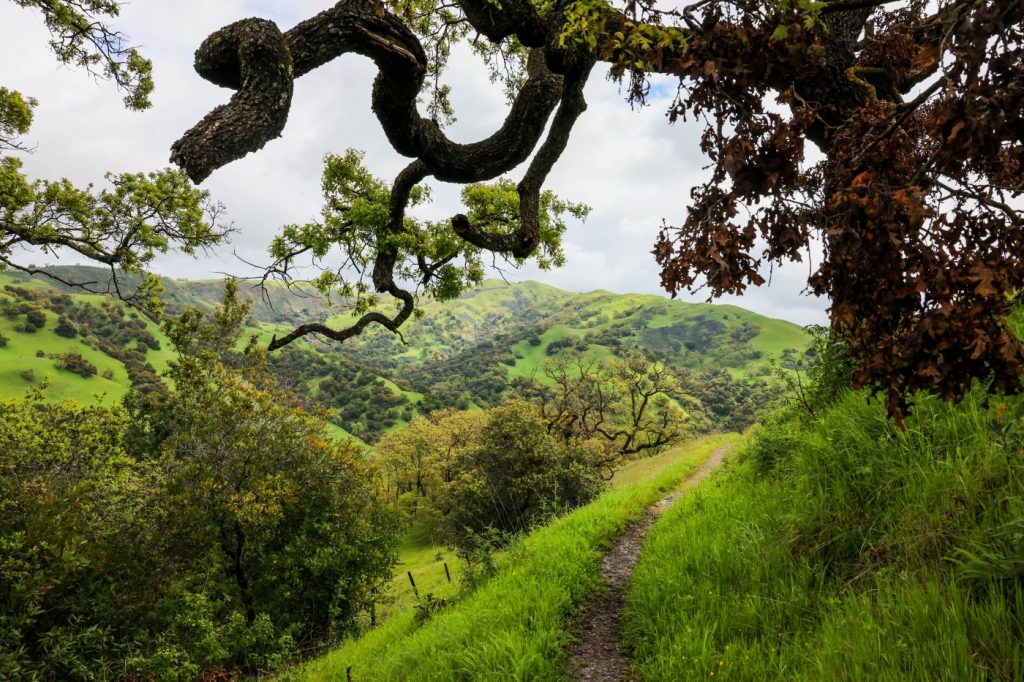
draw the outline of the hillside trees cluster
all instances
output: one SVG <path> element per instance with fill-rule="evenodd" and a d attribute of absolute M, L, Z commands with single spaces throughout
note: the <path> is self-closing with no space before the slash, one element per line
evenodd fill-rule
<path fill-rule="evenodd" d="M 47 310 L 57 315 L 57 322 L 54 328 L 55 333 L 66 338 L 80 338 L 84 345 L 94 348 L 123 364 L 133 389 L 141 391 L 157 390 L 162 381 L 147 358 L 148 351 L 161 349 L 160 343 L 148 327 L 147 320 L 134 311 L 126 313 L 125 306 L 115 301 L 107 301 L 97 304 L 90 302 L 75 302 L 70 295 L 53 291 L 48 287 L 27 287 L 6 285 L 0 298 L 0 311 L 9 318 L 26 315 L 26 323 L 16 328 L 27 332 L 30 324 L 35 329 L 45 323 Z M 84 376 L 92 376 L 96 371 L 82 373 L 76 369 L 90 366 L 73 360 L 69 365 L 66 357 L 58 360 L 57 366 Z"/>
<path fill-rule="evenodd" d="M 357 615 L 374 602 L 390 577 L 394 559 L 395 519 L 380 499 L 373 474 L 356 446 L 329 439 L 323 419 L 302 409 L 294 397 L 277 389 L 265 369 L 265 354 L 252 346 L 245 354 L 234 352 L 246 313 L 229 285 L 225 301 L 210 320 L 195 309 L 167 322 L 166 329 L 178 353 L 168 376 L 173 382 L 151 392 L 134 391 L 122 406 L 94 407 L 42 402 L 40 392 L 34 399 L 0 402 L 0 677 L 181 679 L 260 672 L 334 641 L 357 627 Z"/>
<path fill-rule="evenodd" d="M 604 488 L 604 462 L 601 450 L 587 441 L 566 442 L 548 432 L 548 424 L 535 405 L 515 398 L 489 410 L 467 411 L 448 410 L 415 419 L 408 428 L 387 434 L 376 444 L 389 497 L 408 513 L 435 517 L 446 540 L 464 553 L 472 553 L 483 545 L 492 547 L 549 519 L 555 514 L 589 502 Z"/>

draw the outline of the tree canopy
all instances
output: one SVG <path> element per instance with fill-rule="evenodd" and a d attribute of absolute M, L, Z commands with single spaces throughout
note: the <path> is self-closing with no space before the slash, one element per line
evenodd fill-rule
<path fill-rule="evenodd" d="M 112 291 L 147 312 L 160 308 L 158 279 L 149 276 L 126 288 L 124 273 L 142 274 L 155 255 L 176 247 L 190 254 L 221 242 L 228 231 L 221 206 L 211 201 L 208 193 L 193 187 L 184 173 L 170 169 L 146 173 L 107 174 L 109 189 L 96 190 L 93 186 L 77 187 L 67 180 L 33 180 L 23 175 L 23 160 L 10 153 L 26 154 L 31 151 L 21 140 L 30 131 L 36 99 L 0 85 L 0 269 L 11 268 L 48 277 L 91 291 Z M 109 0 L 14 0 L 17 6 L 40 12 L 51 35 L 50 47 L 59 62 L 81 68 L 94 77 L 112 81 L 124 94 L 125 107 L 135 110 L 148 109 L 153 88 L 152 66 L 125 37 L 106 23 L 119 15 L 120 3 Z M 24 248 L 53 254 L 65 249 L 111 269 L 108 282 L 65 280 L 51 271 L 21 264 L 15 256 Z"/>
<path fill-rule="evenodd" d="M 1005 325 L 1010 295 L 1022 284 L 1022 223 L 1013 200 L 1020 195 L 1024 92 L 1021 74 L 1024 10 L 1018 2 L 851 0 L 730 0 L 661 8 L 649 0 L 613 5 L 604 0 L 509 1 L 357 0 L 338 4 L 284 32 L 267 19 L 243 19 L 212 34 L 196 52 L 196 70 L 206 79 L 237 91 L 229 103 L 215 109 L 173 145 L 172 158 L 196 182 L 281 134 L 287 120 L 294 80 L 348 52 L 370 57 L 378 66 L 371 106 L 394 150 L 412 160 L 390 185 L 387 222 L 376 230 L 368 277 L 374 291 L 392 294 L 402 305 L 394 316 L 365 311 L 347 330 L 310 326 L 272 344 L 276 348 L 308 332 L 343 340 L 375 321 L 395 331 L 415 309 L 411 289 L 453 275 L 444 266 L 471 248 L 523 260 L 543 246 L 541 188 L 586 106 L 582 89 L 598 61 L 609 64 L 611 76 L 626 83 L 630 101 L 644 102 L 652 72 L 679 77 L 679 90 L 669 118 L 692 117 L 707 123 L 700 145 L 711 161 L 710 180 L 694 190 L 683 223 L 665 227 L 653 251 L 669 293 L 706 286 L 713 296 L 763 284 L 763 266 L 806 259 L 815 240 L 824 243 L 824 259 L 810 265 L 809 290 L 831 298 L 832 326 L 846 335 L 857 364 L 854 381 L 884 393 L 891 413 L 902 414 L 913 390 L 924 388 L 953 399 L 962 395 L 973 379 L 993 377 L 993 388 L 1019 391 L 1024 349 Z M 464 213 L 435 228 L 435 238 L 410 245 L 405 213 L 424 179 L 473 184 L 497 177 L 530 160 L 517 189 L 519 219 L 498 225 Z M 468 40 L 510 95 L 508 116 L 491 136 L 470 144 L 455 143 L 442 130 L 451 112 L 443 72 L 453 44 Z M 825 155 L 817 164 L 806 160 L 810 142 Z M 449 251 L 431 247 L 442 234 Z M 411 269 L 399 268 L 402 255 L 412 260 Z"/>

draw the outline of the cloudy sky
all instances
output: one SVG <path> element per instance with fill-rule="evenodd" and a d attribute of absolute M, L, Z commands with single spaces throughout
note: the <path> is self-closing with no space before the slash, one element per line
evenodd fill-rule
<path fill-rule="evenodd" d="M 104 172 L 144 171 L 168 166 L 169 145 L 211 109 L 227 100 L 231 93 L 204 81 L 192 71 L 193 51 L 209 33 L 240 18 L 257 16 L 274 20 L 283 30 L 327 7 L 330 0 L 177 0 L 138 0 L 126 5 L 115 24 L 154 61 L 156 88 L 151 111 L 127 112 L 111 83 L 96 82 L 82 72 L 59 66 L 47 47 L 48 34 L 38 14 L 0 1 L 0 62 L 6 66 L 0 84 L 39 99 L 35 124 L 26 141 L 37 150 L 24 158 L 29 176 L 44 178 L 67 177 L 77 183 L 102 183 Z M 698 127 L 666 123 L 665 112 L 674 86 L 655 87 L 649 106 L 632 111 L 617 88 L 598 68 L 587 87 L 588 110 L 577 125 L 565 153 L 549 177 L 547 187 L 567 199 L 591 205 L 592 214 L 585 224 L 571 224 L 565 238 L 569 264 L 557 271 L 505 273 L 509 279 L 535 279 L 572 291 L 606 290 L 660 294 L 658 268 L 650 252 L 662 221 L 680 224 L 690 188 L 702 178 L 705 161 L 697 148 Z M 281 225 L 305 222 L 317 216 L 321 205 L 319 183 L 323 154 L 354 147 L 366 150 L 366 164 L 376 175 L 391 178 L 408 162 L 391 149 L 370 109 L 370 89 L 375 70 L 370 60 L 351 54 L 297 80 L 289 122 L 283 136 L 260 151 L 215 172 L 203 186 L 224 205 L 237 230 L 231 245 L 197 261 L 175 253 L 158 259 L 153 269 L 171 277 L 208 278 L 224 273 L 251 274 L 233 252 L 251 262 L 265 262 L 266 245 Z M 500 90 L 489 83 L 484 69 L 467 53 L 454 54 L 448 75 L 458 120 L 447 132 L 454 140 L 468 142 L 490 135 L 502 122 L 508 107 Z M 772 272 L 771 285 L 721 300 L 799 323 L 824 322 L 827 301 L 803 294 L 809 267 L 805 262 Z M 435 202 L 419 215 L 437 220 L 461 211 L 457 187 L 432 181 Z M 683 298 L 704 301 L 706 293 Z"/>

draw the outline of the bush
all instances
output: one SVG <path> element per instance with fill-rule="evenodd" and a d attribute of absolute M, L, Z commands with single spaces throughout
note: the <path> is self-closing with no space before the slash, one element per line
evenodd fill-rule
<path fill-rule="evenodd" d="M 56 365 L 59 368 L 81 376 L 85 379 L 95 375 L 98 371 L 95 365 L 94 365 L 77 352 L 68 352 L 58 358 Z"/>
<path fill-rule="evenodd" d="M 0 402 L 0 679 L 219 679 L 271 669 L 354 631 L 358 614 L 375 600 L 391 576 L 397 528 L 392 514 L 384 507 L 362 453 L 354 446 L 328 438 L 325 422 L 303 411 L 294 398 L 260 384 L 257 364 L 242 376 L 200 347 L 180 356 L 172 374 L 176 390 L 131 395 L 128 408 L 78 407 L 68 403 L 44 404 L 37 400 Z M 218 329 L 217 338 L 233 349 L 234 338 Z M 194 328 L 175 338 L 212 336 Z"/>
<path fill-rule="evenodd" d="M 596 461 L 596 454 L 582 445 L 567 446 L 548 434 L 547 424 L 534 406 L 518 399 L 491 410 L 482 431 L 480 445 L 461 451 L 455 466 L 457 474 L 441 496 L 442 508 L 448 510 L 441 520 L 442 531 L 458 548 L 475 550 L 474 538 L 493 537 L 493 530 L 505 534 L 520 533 L 548 520 L 553 514 L 587 503 L 601 491 L 603 484 Z"/>
<path fill-rule="evenodd" d="M 67 338 L 75 338 L 78 334 L 78 329 L 76 325 L 65 317 L 61 316 L 58 321 L 58 323 L 54 330 L 57 335 Z"/>
<path fill-rule="evenodd" d="M 32 309 L 27 312 L 26 315 L 27 326 L 30 325 L 37 329 L 44 328 L 47 318 L 46 314 L 42 310 L 36 309 Z"/>
<path fill-rule="evenodd" d="M 31 383 L 35 383 L 36 379 L 35 373 L 33 369 L 25 369 L 18 374 L 25 381 Z"/>
<path fill-rule="evenodd" d="M 9 343 L 9 337 L 8 337 L 2 333 L 0 333 L 0 348 L 5 347 L 7 347 Z"/>

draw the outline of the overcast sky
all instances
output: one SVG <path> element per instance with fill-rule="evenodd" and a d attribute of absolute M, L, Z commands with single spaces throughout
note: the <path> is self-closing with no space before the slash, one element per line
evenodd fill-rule
<path fill-rule="evenodd" d="M 29 177 L 67 177 L 77 183 L 102 183 L 104 172 L 146 171 L 168 166 L 169 146 L 212 108 L 227 101 L 231 93 L 199 78 L 192 69 L 193 52 L 205 37 L 225 24 L 250 16 L 272 19 L 284 30 L 329 6 L 329 0 L 187 0 L 169 1 L 137 0 L 125 6 L 115 25 L 153 60 L 156 85 L 152 110 L 141 113 L 124 110 L 119 92 L 109 83 L 93 81 L 86 73 L 58 65 L 46 45 L 49 36 L 38 13 L 0 1 L 0 62 L 6 66 L 0 84 L 39 99 L 36 121 L 26 141 L 37 150 L 24 158 Z M 650 253 L 661 223 L 681 224 L 690 188 L 701 180 L 706 162 L 697 146 L 699 127 L 684 124 L 668 125 L 665 114 L 674 85 L 655 86 L 649 107 L 632 111 L 600 66 L 591 78 L 586 94 L 589 105 L 546 185 L 565 199 L 586 203 L 594 209 L 585 224 L 571 223 L 565 237 L 568 264 L 560 270 L 505 273 L 509 279 L 535 279 L 576 292 L 596 289 L 661 294 L 658 267 Z M 177 253 L 157 259 L 153 270 L 172 277 L 210 278 L 222 273 L 251 274 L 231 251 L 250 261 L 266 262 L 266 246 L 281 225 L 305 222 L 317 216 L 321 205 L 319 181 L 324 154 L 354 147 L 366 150 L 366 164 L 373 173 L 391 179 L 408 162 L 391 149 L 370 109 L 370 89 L 375 70 L 370 60 L 351 54 L 297 80 L 291 112 L 284 135 L 260 151 L 215 172 L 203 185 L 225 207 L 237 230 L 230 245 L 196 261 Z M 448 75 L 458 120 L 447 132 L 455 141 L 468 142 L 490 135 L 502 122 L 508 108 L 500 89 L 488 83 L 485 71 L 468 52 L 454 55 Z M 827 301 L 803 294 L 809 267 L 806 262 L 775 270 L 769 286 L 720 300 L 799 323 L 825 322 Z M 419 215 L 437 220 L 460 212 L 459 187 L 431 181 L 435 202 Z M 699 293 L 684 299 L 704 301 L 707 294 Z M 522 168 L 510 174 L 518 181 Z"/>

